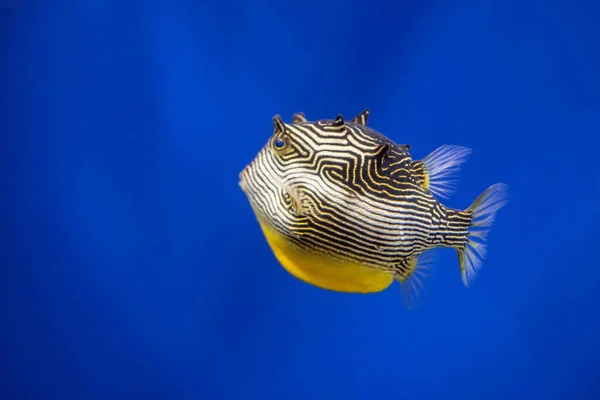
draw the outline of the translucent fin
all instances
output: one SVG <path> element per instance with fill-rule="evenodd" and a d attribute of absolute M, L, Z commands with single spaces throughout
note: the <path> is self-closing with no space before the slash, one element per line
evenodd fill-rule
<path fill-rule="evenodd" d="M 458 179 L 458 173 L 462 164 L 466 161 L 472 150 L 463 146 L 455 145 L 442 145 L 433 151 L 420 161 L 412 162 L 422 187 L 429 190 L 434 195 L 443 198 L 447 198 L 454 193 Z"/>
<path fill-rule="evenodd" d="M 293 213 L 298 217 L 300 217 L 304 215 L 306 210 L 304 208 L 302 203 L 302 199 L 300 195 L 297 190 L 291 190 L 284 192 L 289 196 L 290 208 Z"/>
<path fill-rule="evenodd" d="M 395 279 L 400 283 L 402 295 L 406 307 L 410 309 L 418 299 L 423 286 L 423 282 L 426 277 L 429 276 L 433 266 L 434 260 L 434 251 L 427 251 L 417 256 L 412 258 L 407 261 L 408 271 L 408 275 L 404 277 L 399 276 Z"/>
<path fill-rule="evenodd" d="M 488 234 L 495 219 L 497 211 L 505 205 L 508 201 L 508 186 L 502 183 L 498 183 L 491 186 L 480 195 L 466 211 L 472 213 L 472 221 L 468 233 L 466 245 L 462 249 L 457 249 L 458 257 L 462 280 L 465 287 L 468 287 L 474 280 L 486 254 L 486 243 Z"/>
<path fill-rule="evenodd" d="M 288 185 L 285 190 L 290 197 L 291 205 L 291 209 L 294 214 L 299 217 L 307 216 L 311 214 L 315 214 L 316 207 L 310 197 L 305 194 L 302 190 L 297 187 L 292 187 Z"/>
<path fill-rule="evenodd" d="M 297 217 L 305 216 L 315 211 L 315 205 L 307 195 L 298 187 L 278 178 L 274 178 L 275 183 L 279 186 L 283 199 L 284 203 L 288 208 L 289 211 Z"/>

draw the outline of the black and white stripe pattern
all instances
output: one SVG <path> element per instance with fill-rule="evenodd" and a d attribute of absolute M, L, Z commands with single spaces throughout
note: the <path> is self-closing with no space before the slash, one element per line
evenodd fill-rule
<path fill-rule="evenodd" d="M 241 172 L 241 184 L 255 212 L 294 244 L 308 251 L 324 254 L 393 272 L 400 278 L 407 278 L 410 273 L 408 260 L 433 247 L 459 247 L 465 245 L 472 216 L 468 212 L 448 209 L 436 200 L 429 191 L 423 190 L 413 169 L 413 162 L 406 146 L 400 146 L 365 125 L 367 115 L 345 123 L 340 116 L 333 120 L 307 121 L 302 114 L 296 114 L 292 124 L 285 124 L 279 116 L 274 117 L 274 134 L 252 163 Z"/>

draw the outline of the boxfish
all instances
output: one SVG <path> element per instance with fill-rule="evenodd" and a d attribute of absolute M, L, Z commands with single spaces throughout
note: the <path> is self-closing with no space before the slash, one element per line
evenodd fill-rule
<path fill-rule="evenodd" d="M 334 119 L 309 121 L 302 112 L 294 114 L 291 123 L 285 123 L 279 114 L 273 117 L 273 132 L 264 146 L 255 157 L 239 174 L 239 184 L 245 195 L 268 244 L 278 262 L 293 276 L 309 284 L 331 291 L 362 294 L 381 292 L 396 281 L 400 283 L 407 298 L 415 298 L 432 263 L 431 251 L 437 248 L 450 248 L 456 251 L 463 285 L 468 288 L 476 276 L 486 255 L 488 235 L 497 213 L 508 201 L 508 186 L 503 183 L 493 184 L 480 194 L 467 209 L 453 209 L 439 202 L 454 193 L 460 168 L 471 153 L 471 149 L 458 145 L 443 144 L 420 160 L 412 159 L 409 144 L 398 144 L 366 124 L 371 113 L 368 109 L 347 121 L 340 114 Z"/>

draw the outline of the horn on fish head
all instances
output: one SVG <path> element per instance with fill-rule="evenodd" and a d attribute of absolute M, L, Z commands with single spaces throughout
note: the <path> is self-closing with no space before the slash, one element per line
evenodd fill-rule
<path fill-rule="evenodd" d="M 273 118 L 274 126 L 274 130 L 273 135 L 277 135 L 281 134 L 285 132 L 286 128 L 285 122 L 284 122 L 279 114 L 276 114 Z"/>

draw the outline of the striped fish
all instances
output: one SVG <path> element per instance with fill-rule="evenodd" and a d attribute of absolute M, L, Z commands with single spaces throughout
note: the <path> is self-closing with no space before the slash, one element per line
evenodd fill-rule
<path fill-rule="evenodd" d="M 239 175 L 239 183 L 249 202 L 269 245 L 280 264 L 296 278 L 321 288 L 340 292 L 369 293 L 382 291 L 395 281 L 401 282 L 405 294 L 415 297 L 431 261 L 430 250 L 441 247 L 456 249 L 463 283 L 467 288 L 476 276 L 486 252 L 486 239 L 496 213 L 508 200 L 508 186 L 500 183 L 490 186 L 465 210 L 448 208 L 437 200 L 453 194 L 459 169 L 472 150 L 456 145 L 443 145 L 421 160 L 413 160 L 409 153 L 410 145 L 399 145 L 368 126 L 369 109 L 346 122 L 340 114 L 333 120 L 308 121 L 302 113 L 294 114 L 292 124 L 286 124 L 279 115 L 273 117 L 274 131 L 268 142 Z"/>

